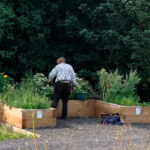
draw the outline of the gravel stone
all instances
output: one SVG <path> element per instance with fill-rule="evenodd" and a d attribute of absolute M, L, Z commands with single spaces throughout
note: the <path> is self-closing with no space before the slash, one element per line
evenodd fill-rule
<path fill-rule="evenodd" d="M 137 124 L 117 126 L 113 125 L 104 125 L 100 124 L 100 120 L 97 118 L 70 118 L 67 120 L 62 120 L 58 119 L 57 121 L 57 125 L 56 127 L 44 128 L 36 129 L 36 133 L 41 135 L 41 137 L 37 139 L 38 146 L 38 150 L 46 150 L 45 142 L 47 139 L 48 143 L 48 150 L 125 150 L 124 148 L 128 146 L 132 148 L 134 150 L 144 150 L 144 146 L 150 146 L 150 124 Z M 25 139 L 0 141 L 0 150 L 17 150 L 19 145 L 20 145 L 20 150 L 25 150 L 25 144 L 27 140 L 29 144 L 29 150 L 34 150 L 34 139 L 26 138 Z M 28 130 L 32 131 L 31 129 Z"/>

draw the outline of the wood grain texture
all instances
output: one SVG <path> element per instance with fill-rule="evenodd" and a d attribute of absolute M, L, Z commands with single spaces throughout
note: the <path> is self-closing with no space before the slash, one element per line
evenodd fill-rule
<path fill-rule="evenodd" d="M 27 136 L 33 136 L 35 135 L 31 132 L 24 129 L 19 128 L 12 125 L 6 123 L 0 122 L 0 125 L 4 128 L 9 129 L 11 131 L 21 133 Z M 42 135 L 36 134 L 35 133 L 36 137 L 40 137 Z"/>
<path fill-rule="evenodd" d="M 124 106 L 108 103 L 101 101 L 96 101 L 95 105 L 96 107 L 95 106 L 96 112 L 96 117 L 99 117 L 101 113 L 106 112 L 115 113 L 119 113 L 121 117 L 124 121 L 126 123 L 150 123 L 150 106 L 142 106 L 144 107 L 136 106 Z M 137 108 L 140 107 L 141 111 L 141 112 L 138 116 L 136 113 L 136 108 Z"/>
<path fill-rule="evenodd" d="M 78 100 L 69 100 L 68 105 L 68 117 L 95 117 L 95 101 L 93 100 L 80 101 Z M 60 117 L 62 113 L 61 110 L 62 112 L 62 102 L 60 101 L 57 108 L 57 116 Z"/>
<path fill-rule="evenodd" d="M 0 121 L 6 123 L 7 123 L 19 128 L 32 128 L 32 115 L 33 113 L 35 117 L 34 118 L 35 128 L 40 127 L 47 127 L 56 126 L 56 109 L 52 108 L 48 109 L 33 109 L 28 110 L 17 108 L 10 107 L 0 103 Z M 39 111 L 42 111 L 42 118 L 38 118 L 37 116 L 37 112 Z"/>
<path fill-rule="evenodd" d="M 140 107 L 141 111 L 140 115 L 136 115 L 136 108 L 140 106 L 124 106 L 105 102 L 97 100 L 88 100 L 84 101 L 74 100 L 69 100 L 68 105 L 68 117 L 100 117 L 100 114 L 105 112 L 114 113 L 119 113 L 124 122 L 129 123 L 150 123 L 150 106 L 146 106 Z M 61 116 L 62 107 L 62 103 L 60 100 L 57 110 L 53 108 L 49 109 L 33 109 L 27 110 L 10 107 L 0 103 L 0 121 L 6 123 L 10 124 L 19 128 L 32 128 L 32 114 L 34 114 L 34 118 L 35 128 L 44 127 L 56 126 L 56 118 Z M 42 111 L 42 118 L 37 118 L 37 111 Z"/>

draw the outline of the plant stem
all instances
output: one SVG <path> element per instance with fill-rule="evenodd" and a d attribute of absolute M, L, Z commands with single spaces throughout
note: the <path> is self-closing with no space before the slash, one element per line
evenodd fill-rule
<path fill-rule="evenodd" d="M 37 138 L 35 134 L 35 130 L 34 119 L 34 114 L 32 114 L 32 124 L 33 128 L 34 140 L 35 146 L 35 150 L 39 150 L 37 148 Z"/>
<path fill-rule="evenodd" d="M 46 150 L 48 150 L 48 141 L 47 140 L 45 141 L 46 145 Z"/>
<path fill-rule="evenodd" d="M 26 150 L 29 150 L 28 146 L 28 142 L 26 142 Z"/>

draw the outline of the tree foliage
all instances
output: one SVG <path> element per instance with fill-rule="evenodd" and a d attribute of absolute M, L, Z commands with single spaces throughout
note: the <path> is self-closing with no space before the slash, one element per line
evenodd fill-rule
<path fill-rule="evenodd" d="M 65 56 L 68 62 L 74 66 L 76 72 L 90 80 L 94 85 L 97 81 L 96 71 L 102 68 L 106 68 L 108 70 L 115 70 L 117 67 L 120 72 L 125 74 L 127 72 L 132 68 L 137 69 L 142 79 L 139 89 L 143 90 L 143 95 L 147 94 L 147 100 L 150 95 L 148 95 L 148 91 L 150 88 L 150 84 L 149 80 L 150 76 L 150 4 L 149 0 L 100 0 L 102 1 L 94 0 L 73 0 L 69 1 L 65 0 L 10 0 L 1 0 L 0 3 L 0 70 L 8 73 L 16 78 L 21 77 L 27 70 L 31 70 L 34 72 L 42 72 L 46 74 L 50 71 L 55 64 L 57 56 Z"/>

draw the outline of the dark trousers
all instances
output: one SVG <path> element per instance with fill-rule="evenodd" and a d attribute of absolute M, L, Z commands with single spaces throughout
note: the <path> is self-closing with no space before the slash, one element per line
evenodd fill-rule
<path fill-rule="evenodd" d="M 54 93 L 54 101 L 52 105 L 53 108 L 57 108 L 58 103 L 61 98 L 62 100 L 63 105 L 62 110 L 62 118 L 66 118 L 67 116 L 67 109 L 68 109 L 67 107 L 70 94 L 71 88 L 70 84 L 68 83 L 63 83 L 59 82 L 55 84 Z"/>

